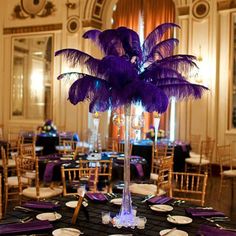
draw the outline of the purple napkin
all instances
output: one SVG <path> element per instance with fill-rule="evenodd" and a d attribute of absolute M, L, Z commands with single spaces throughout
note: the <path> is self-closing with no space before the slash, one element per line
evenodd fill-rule
<path fill-rule="evenodd" d="M 236 236 L 236 232 L 228 231 L 218 228 L 206 225 L 201 225 L 197 233 L 197 235 L 202 236 L 202 235 L 205 236 L 214 236 L 218 235 L 223 236 Z"/>
<path fill-rule="evenodd" d="M 141 163 L 136 163 L 134 164 L 138 173 L 139 177 L 143 177 L 144 175 L 143 168 Z"/>
<path fill-rule="evenodd" d="M 215 216 L 224 216 L 226 215 L 222 212 L 217 211 L 213 209 L 193 208 L 188 208 L 184 210 L 187 211 L 185 212 L 193 217 L 206 217 L 210 216 L 208 217 Z"/>
<path fill-rule="evenodd" d="M 48 162 L 46 165 L 45 172 L 44 170 L 44 175 L 43 179 L 45 183 L 49 183 L 51 182 L 53 177 L 53 172 L 55 171 L 53 171 L 55 166 L 61 164 L 61 162 L 59 161 L 55 161 L 57 162 Z"/>
<path fill-rule="evenodd" d="M 163 204 L 171 200 L 171 198 L 167 196 L 156 196 L 147 200 L 149 203 L 158 204 Z"/>
<path fill-rule="evenodd" d="M 49 154 L 51 155 L 40 156 L 39 159 L 40 161 L 47 160 L 47 161 L 52 160 L 60 160 L 61 155 L 57 154 Z"/>
<path fill-rule="evenodd" d="M 57 208 L 59 206 L 51 202 L 35 201 L 29 201 L 25 203 L 21 206 L 34 209 L 48 209 L 53 210 Z"/>
<path fill-rule="evenodd" d="M 96 193 L 86 193 L 86 194 L 89 198 L 90 200 L 101 201 L 106 201 L 107 199 L 107 197 L 102 193 L 98 193 L 100 192 Z"/>
<path fill-rule="evenodd" d="M 19 233 L 23 233 L 37 231 L 37 232 L 41 230 L 50 230 L 53 228 L 52 224 L 48 221 L 40 221 L 37 220 L 33 221 L 25 223 L 16 223 L 6 224 L 0 225 L 0 235 L 14 234 Z"/>

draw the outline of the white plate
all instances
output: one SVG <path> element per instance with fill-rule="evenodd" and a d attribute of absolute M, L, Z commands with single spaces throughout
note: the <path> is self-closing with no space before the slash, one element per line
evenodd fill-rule
<path fill-rule="evenodd" d="M 111 200 L 110 201 L 110 202 L 116 205 L 121 205 L 122 203 L 122 198 L 115 198 Z"/>
<path fill-rule="evenodd" d="M 160 236 L 167 234 L 168 232 L 168 236 L 188 236 L 188 233 L 184 231 L 180 230 L 177 229 L 172 231 L 173 232 L 169 232 L 173 229 L 163 229 L 165 230 L 161 230 L 159 234 L 162 235 Z"/>
<path fill-rule="evenodd" d="M 175 215 L 171 216 L 172 217 L 168 216 L 167 218 L 167 222 L 168 221 L 175 224 L 188 224 L 192 222 L 192 219 L 190 217 Z"/>
<path fill-rule="evenodd" d="M 54 230 L 52 233 L 52 235 L 57 236 L 66 236 L 64 235 L 73 236 L 77 236 L 81 234 L 81 231 L 77 229 L 73 228 L 61 228 Z"/>
<path fill-rule="evenodd" d="M 60 160 L 72 160 L 74 158 L 70 157 L 61 157 Z"/>
<path fill-rule="evenodd" d="M 151 209 L 155 211 L 162 212 L 168 212 L 173 210 L 173 207 L 169 205 L 159 204 L 154 205 L 150 206 Z"/>
<path fill-rule="evenodd" d="M 65 205 L 70 208 L 76 208 L 78 203 L 78 201 L 68 201 L 70 202 L 66 202 Z"/>
<path fill-rule="evenodd" d="M 48 213 L 43 213 L 36 215 L 36 217 L 38 220 L 42 220 L 55 221 L 61 219 L 62 215 L 56 212 L 46 212 Z"/>

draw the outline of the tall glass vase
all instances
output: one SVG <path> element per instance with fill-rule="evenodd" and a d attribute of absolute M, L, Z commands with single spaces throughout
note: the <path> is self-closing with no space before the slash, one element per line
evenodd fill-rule
<path fill-rule="evenodd" d="M 119 214 L 115 217 L 114 218 L 114 222 L 115 226 L 119 228 L 122 227 L 130 227 L 134 228 L 137 224 L 135 215 L 133 215 L 131 194 L 129 189 L 130 183 L 130 149 L 129 141 L 130 137 L 130 133 L 131 113 L 131 107 L 127 105 L 126 107 L 125 105 L 125 133 L 124 152 L 125 156 L 124 161 L 124 184 L 121 208 Z"/>
<path fill-rule="evenodd" d="M 158 113 L 154 113 L 154 120 L 155 134 L 155 139 L 154 144 L 156 145 L 157 144 L 158 132 L 160 121 L 160 115 Z"/>

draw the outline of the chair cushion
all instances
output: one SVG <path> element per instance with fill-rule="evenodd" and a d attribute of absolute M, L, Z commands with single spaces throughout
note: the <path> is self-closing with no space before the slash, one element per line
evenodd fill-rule
<path fill-rule="evenodd" d="M 155 182 L 158 178 L 158 174 L 154 173 L 151 173 L 150 175 L 150 179 L 153 180 L 155 180 Z"/>
<path fill-rule="evenodd" d="M 200 158 L 186 158 L 185 161 L 186 163 L 194 165 L 200 165 Z M 207 165 L 211 162 L 209 160 L 203 159 L 201 161 L 201 165 Z"/>
<path fill-rule="evenodd" d="M 8 159 L 8 168 L 11 168 L 16 167 L 16 163 L 14 159 Z M 3 166 L 2 161 L 2 159 L 0 159 L 0 166 Z"/>
<path fill-rule="evenodd" d="M 196 158 L 200 159 L 200 154 L 199 153 L 191 152 L 189 154 L 190 158 Z M 202 158 L 205 158 L 205 155 L 202 155 Z"/>
<path fill-rule="evenodd" d="M 234 170 L 226 170 L 222 172 L 224 173 L 221 173 L 225 176 L 230 177 L 236 177 L 236 169 L 232 169 Z"/>
<path fill-rule="evenodd" d="M 18 177 L 16 176 L 11 176 L 9 177 L 8 178 L 8 183 L 9 187 L 18 187 Z M 28 179 L 27 178 L 23 178 L 22 176 L 21 180 L 23 184 L 27 184 L 28 183 Z"/>
<path fill-rule="evenodd" d="M 133 193 L 143 195 L 147 195 L 151 194 L 156 195 L 161 195 L 165 194 L 165 191 L 161 189 L 158 190 L 158 194 L 157 191 L 157 186 L 153 184 L 140 184 L 134 183 L 130 185 L 130 192 Z"/>
<path fill-rule="evenodd" d="M 41 198 L 39 199 L 55 197 L 56 196 L 62 194 L 62 188 L 57 187 L 53 188 L 47 187 L 40 187 L 39 192 L 39 196 L 36 196 L 36 188 L 34 187 L 29 187 L 25 189 L 24 189 L 22 193 L 25 197 L 36 199 Z"/>

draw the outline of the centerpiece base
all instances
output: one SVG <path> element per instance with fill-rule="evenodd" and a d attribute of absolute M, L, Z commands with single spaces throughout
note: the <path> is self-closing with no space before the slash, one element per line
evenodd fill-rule
<path fill-rule="evenodd" d="M 136 227 L 140 229 L 144 229 L 145 228 L 146 218 L 144 220 L 144 217 L 138 217 L 136 216 L 132 213 L 127 213 L 123 214 L 119 214 L 114 217 L 112 221 L 114 227 L 120 228 L 124 227 L 128 228 L 129 227 L 133 229 Z"/>

